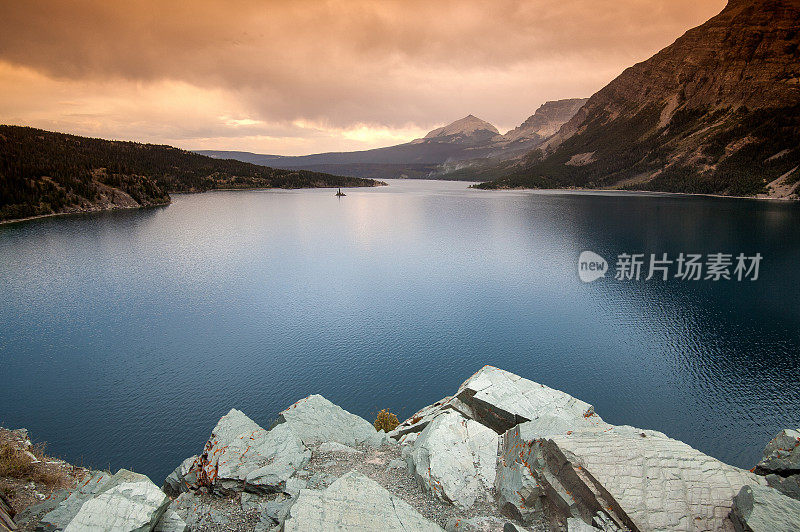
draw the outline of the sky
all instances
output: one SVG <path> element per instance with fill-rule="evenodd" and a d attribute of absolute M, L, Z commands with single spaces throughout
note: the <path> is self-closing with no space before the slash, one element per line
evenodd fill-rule
<path fill-rule="evenodd" d="M 0 122 L 97 137 L 168 144 L 188 149 L 238 150 L 289 155 L 366 149 L 400 143 L 423 136 L 429 130 L 471 114 L 493 123 L 502 133 L 520 124 L 545 101 L 590 96 L 634 63 L 642 61 L 723 9 L 725 0 L 246 0 L 0 0 Z"/>

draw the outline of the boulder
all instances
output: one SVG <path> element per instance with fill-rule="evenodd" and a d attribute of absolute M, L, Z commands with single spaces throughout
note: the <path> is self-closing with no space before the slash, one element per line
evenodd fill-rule
<path fill-rule="evenodd" d="M 797 500 L 800 500 L 800 474 L 792 475 L 788 477 L 783 477 L 773 474 L 768 474 L 765 478 L 769 486 L 777 490 L 785 495 Z"/>
<path fill-rule="evenodd" d="M 744 485 L 766 484 L 763 478 L 744 470 L 727 465 L 661 433 L 627 426 L 613 426 L 601 422 L 580 426 L 562 433 L 552 433 L 545 430 L 561 430 L 556 422 L 549 420 L 544 423 L 531 422 L 515 427 L 504 435 L 496 485 L 501 506 L 526 519 L 532 509 L 540 508 L 551 521 L 565 524 L 568 518 L 580 518 L 587 522 L 600 523 L 604 528 L 649 531 L 703 530 L 730 530 L 732 525 L 728 518 L 733 498 Z"/>
<path fill-rule="evenodd" d="M 796 531 L 800 530 L 800 502 L 790 498 L 769 487 L 759 486 L 744 486 L 734 498 L 731 516 L 735 529 L 739 532 L 763 532 Z"/>
<path fill-rule="evenodd" d="M 153 529 L 167 508 L 170 499 L 145 476 L 122 469 L 106 482 L 99 492 L 81 505 L 80 509 L 63 530 L 67 532 L 76 532 L 89 530 L 98 531 L 149 531 Z"/>
<path fill-rule="evenodd" d="M 197 487 L 200 464 L 199 456 L 195 455 L 183 461 L 165 480 L 162 489 L 169 496 L 175 498 L 181 493 Z"/>
<path fill-rule="evenodd" d="M 353 470 L 340 478 L 324 490 L 301 489 L 298 499 L 291 508 L 284 524 L 284 532 L 291 532 L 347 530 L 371 531 L 405 530 L 441 532 L 441 528 L 423 517 L 407 503 L 391 494 L 377 483 L 358 472 Z"/>
<path fill-rule="evenodd" d="M 771 473 L 775 473 L 785 476 L 794 473 L 800 473 L 800 430 L 790 429 L 783 430 L 768 443 L 763 452 L 763 457 L 756 467 L 756 472 L 764 474 Z"/>
<path fill-rule="evenodd" d="M 451 410 L 444 410 L 430 422 L 415 441 L 409 459 L 412 471 L 421 486 L 439 498 L 453 503 L 464 509 L 471 507 L 480 496 L 487 496 L 495 481 L 498 440 L 498 435 L 492 430 Z"/>
<path fill-rule="evenodd" d="M 350 413 L 319 395 L 311 395 L 298 401 L 280 413 L 274 427 L 284 424 L 306 445 L 311 445 L 327 442 L 336 442 L 340 444 L 351 446 L 363 443 L 378 446 L 385 438 L 379 434 L 371 423 L 360 417 Z"/>
<path fill-rule="evenodd" d="M 232 410 L 220 419 L 205 447 L 204 451 L 197 462 L 199 483 L 221 493 L 227 493 L 244 490 L 265 493 L 282 491 L 288 479 L 309 461 L 311 453 L 294 433 L 286 425 L 279 425 L 267 432 L 244 414 L 236 409 Z"/>
<path fill-rule="evenodd" d="M 531 420 L 544 414 L 559 418 L 572 419 L 584 416 L 596 416 L 592 406 L 564 392 L 556 390 L 506 371 L 487 365 L 464 382 L 454 396 L 446 398 L 421 410 L 398 426 L 390 435 L 398 440 L 404 435 L 421 431 L 443 410 L 453 410 L 492 429 L 501 434 L 520 423 Z"/>

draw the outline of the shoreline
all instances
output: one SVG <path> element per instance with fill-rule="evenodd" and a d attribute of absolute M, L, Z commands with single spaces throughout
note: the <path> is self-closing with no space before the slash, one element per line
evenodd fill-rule
<path fill-rule="evenodd" d="M 115 207 L 107 209 L 95 209 L 44 214 L 27 217 L 4 220 L 0 220 L 0 225 L 19 223 L 40 219 L 54 217 L 74 215 L 94 214 L 117 211 L 126 211 L 159 207 L 168 207 L 170 203 L 149 205 L 144 206 L 140 205 L 127 207 Z M 335 186 L 317 187 L 303 187 L 290 189 L 279 187 L 234 188 L 218 188 L 201 191 L 192 191 L 174 192 L 168 193 L 171 195 L 189 195 L 200 194 L 219 191 L 244 191 L 285 190 L 307 190 L 322 189 L 345 188 L 376 188 L 390 185 L 379 180 L 377 185 L 358 187 L 360 186 L 340 187 Z"/>
<path fill-rule="evenodd" d="M 151 205 L 144 206 L 116 207 L 108 209 L 98 209 L 78 211 L 52 213 L 32 216 L 23 218 L 4 220 L 0 220 L 0 225 L 12 224 L 25 222 L 40 219 L 76 215 L 96 214 L 117 211 L 130 211 L 140 209 L 144 209 L 169 206 L 169 202 L 165 204 Z"/>
<path fill-rule="evenodd" d="M 596 193 L 609 193 L 607 192 L 635 195 L 681 196 L 682 197 L 704 197 L 726 199 L 739 199 L 767 201 L 800 202 L 800 198 L 784 197 L 744 196 L 725 195 L 721 194 L 657 191 L 637 190 L 628 190 L 608 188 L 603 189 L 589 188 L 543 188 L 511 187 L 487 189 L 470 186 L 469 188 L 488 191 L 524 191 L 539 192 L 560 193 L 565 194 L 585 192 Z"/>

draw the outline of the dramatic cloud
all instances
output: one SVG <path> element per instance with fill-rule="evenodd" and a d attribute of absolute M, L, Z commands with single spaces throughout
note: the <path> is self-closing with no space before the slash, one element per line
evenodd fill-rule
<path fill-rule="evenodd" d="M 231 1 L 81 0 L 63 1 L 27 0 L 5 4 L 0 22 L 0 121 L 99 136 L 165 142 L 189 148 L 245 149 L 265 153 L 305 153 L 328 150 L 362 149 L 407 140 L 472 112 L 506 130 L 525 120 L 544 100 L 589 96 L 631 64 L 644 59 L 723 8 L 724 0 L 622 0 L 602 2 L 583 0 L 478 1 L 432 0 L 357 0 Z"/>

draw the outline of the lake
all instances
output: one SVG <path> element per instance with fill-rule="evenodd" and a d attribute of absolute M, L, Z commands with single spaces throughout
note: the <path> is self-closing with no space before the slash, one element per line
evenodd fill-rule
<path fill-rule="evenodd" d="M 606 421 L 662 431 L 730 464 L 751 468 L 766 443 L 780 428 L 800 426 L 800 205 L 792 203 L 635 193 L 571 193 L 471 190 L 465 183 L 399 180 L 375 189 L 348 189 L 340 200 L 331 189 L 235 191 L 176 196 L 169 207 L 39 219 L 0 227 L 0 423 L 9 428 L 27 427 L 35 440 L 46 440 L 51 454 L 97 468 L 130 468 L 149 475 L 157 484 L 186 457 L 199 453 L 219 417 L 235 406 L 267 428 L 281 409 L 314 392 L 371 421 L 379 409 L 388 408 L 402 419 L 448 394 L 483 365 L 491 364 L 589 401 Z M 758 280 L 644 280 L 616 280 L 612 270 L 619 254 L 719 253 L 762 255 Z M 612 273 L 591 283 L 580 282 L 576 260 L 587 249 L 607 259 Z"/>

